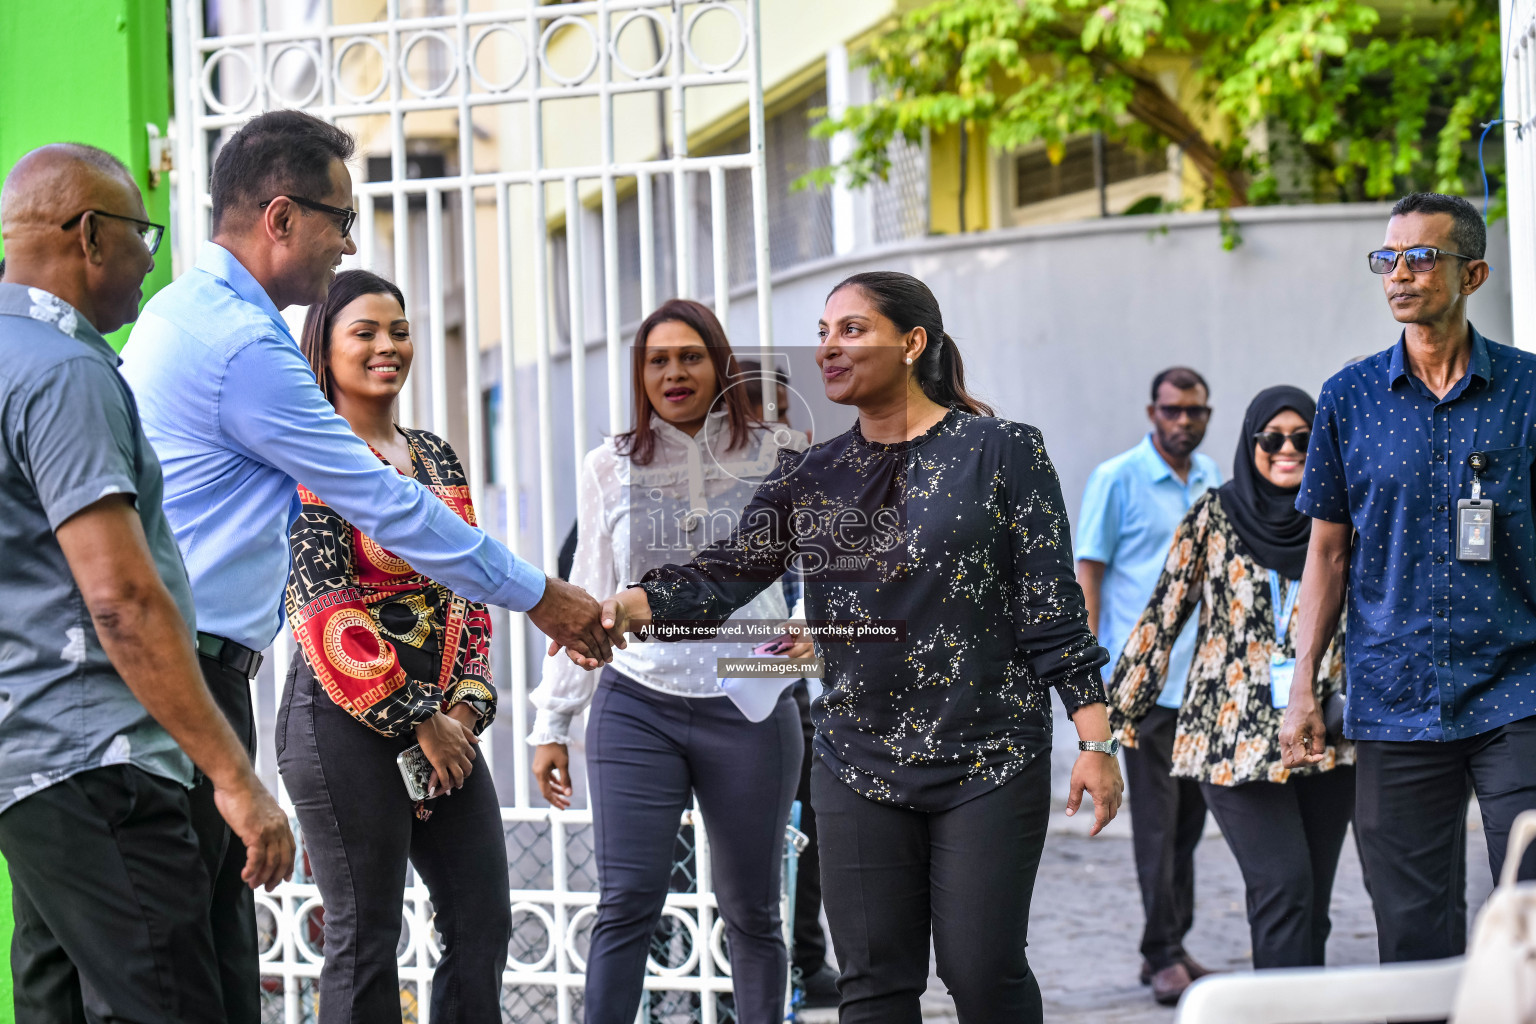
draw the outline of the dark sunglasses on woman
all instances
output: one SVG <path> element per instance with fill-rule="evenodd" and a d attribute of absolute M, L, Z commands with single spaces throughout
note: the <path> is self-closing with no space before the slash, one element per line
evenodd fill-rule
<path fill-rule="evenodd" d="M 1294 450 L 1299 453 L 1307 452 L 1311 430 L 1299 430 L 1288 434 L 1278 431 L 1270 431 L 1255 433 L 1254 439 L 1262 450 L 1267 453 L 1273 455 L 1279 452 L 1288 439 L 1291 443 Z"/>

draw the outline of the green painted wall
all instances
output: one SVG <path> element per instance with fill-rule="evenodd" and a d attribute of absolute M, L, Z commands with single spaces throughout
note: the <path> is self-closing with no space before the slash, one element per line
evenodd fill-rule
<path fill-rule="evenodd" d="M 164 137 L 170 108 L 170 66 L 167 0 L 0 0 L 0 177 L 25 153 L 45 143 L 67 141 L 91 144 L 112 152 L 132 168 L 152 221 L 169 226 L 170 190 L 168 175 L 162 175 L 158 187 L 149 188 L 147 124 L 154 123 Z M 171 249 L 167 235 L 156 257 L 156 267 L 144 284 L 145 299 L 171 281 Z M 119 348 L 127 340 L 127 327 L 110 338 Z"/>
<path fill-rule="evenodd" d="M 154 123 L 165 136 L 170 105 L 170 68 L 167 0 L 0 0 L 0 178 L 28 151 L 45 143 L 67 141 L 91 144 L 114 153 L 133 170 L 151 220 L 169 226 L 170 192 L 168 176 L 162 175 L 158 187 L 149 187 L 147 124 Z M 12 926 L 9 875 L 0 869 L 0 1023 L 14 1021 L 9 949 Z M 155 269 L 145 283 L 145 299 L 171 280 L 171 249 L 166 238 L 157 255 Z M 129 334 L 126 327 L 109 339 L 120 348 Z"/>

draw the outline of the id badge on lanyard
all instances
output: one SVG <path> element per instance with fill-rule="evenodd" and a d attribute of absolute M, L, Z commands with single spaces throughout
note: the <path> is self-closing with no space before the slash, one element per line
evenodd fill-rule
<path fill-rule="evenodd" d="M 1300 581 L 1293 582 L 1283 603 L 1281 597 L 1281 578 L 1276 570 L 1269 570 L 1269 578 L 1272 600 L 1272 608 L 1275 615 L 1275 643 L 1270 666 L 1271 701 L 1274 708 L 1283 709 L 1287 707 L 1295 668 L 1295 659 L 1284 657 L 1281 652 L 1296 605 L 1300 589 Z"/>
<path fill-rule="evenodd" d="M 1484 452 L 1473 452 L 1467 461 L 1474 473 L 1471 495 L 1471 499 L 1459 499 L 1457 504 L 1456 539 L 1456 559 L 1466 562 L 1487 562 L 1492 560 L 1492 536 L 1495 508 L 1494 501 L 1482 499 L 1480 474 L 1488 467 L 1488 457 Z"/>

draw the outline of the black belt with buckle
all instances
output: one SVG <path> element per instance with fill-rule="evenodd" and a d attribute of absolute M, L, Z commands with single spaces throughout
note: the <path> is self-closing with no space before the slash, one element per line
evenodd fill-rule
<path fill-rule="evenodd" d="M 255 679 L 263 660 L 263 654 L 228 639 L 199 631 L 196 638 L 198 651 L 200 655 L 242 674 L 249 680 Z"/>

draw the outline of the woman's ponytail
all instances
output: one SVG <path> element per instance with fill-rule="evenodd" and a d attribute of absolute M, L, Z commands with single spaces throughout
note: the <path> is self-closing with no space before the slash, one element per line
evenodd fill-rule
<path fill-rule="evenodd" d="M 829 295 L 849 286 L 859 287 L 880 314 L 891 320 L 900 332 L 905 333 L 919 326 L 925 329 L 927 345 L 915 368 L 917 380 L 924 393 L 937 404 L 958 408 L 973 415 L 993 416 L 994 410 L 968 393 L 965 387 L 963 361 L 953 339 L 945 332 L 938 304 L 930 289 L 917 278 L 899 272 L 885 271 L 856 274 L 839 283 Z"/>

